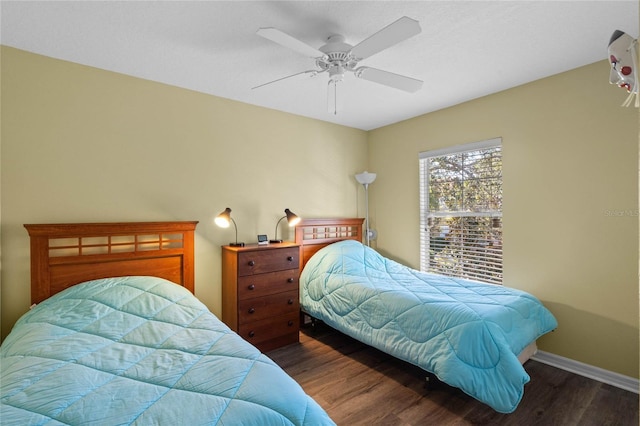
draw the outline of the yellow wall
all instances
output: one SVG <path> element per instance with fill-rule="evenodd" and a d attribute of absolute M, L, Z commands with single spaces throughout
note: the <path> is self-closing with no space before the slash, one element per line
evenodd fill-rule
<path fill-rule="evenodd" d="M 2 46 L 1 212 L 2 252 L 2 335 L 6 336 L 15 321 L 30 305 L 29 242 L 23 223 L 189 220 L 201 221 L 196 230 L 196 295 L 215 313 L 220 315 L 220 246 L 234 240 L 234 230 L 217 228 L 211 219 L 226 207 L 232 207 L 240 241 L 255 242 L 259 233 L 272 237 L 278 220 L 286 207 L 303 217 L 356 216 L 362 209 L 364 196 L 353 175 L 365 169 L 367 158 L 366 132 L 252 106 L 182 89 L 53 59 Z M 282 226 L 285 239 L 293 239 Z"/>
<path fill-rule="evenodd" d="M 605 61 L 373 131 L 368 133 L 2 47 L 1 164 L 2 336 L 29 306 L 29 247 L 24 223 L 159 220 L 199 220 L 196 239 L 196 294 L 215 314 L 220 314 L 220 246 L 232 240 L 234 231 L 213 226 L 211 219 L 228 205 L 239 227 L 239 239 L 251 243 L 259 232 L 270 235 L 286 207 L 305 217 L 363 215 L 363 191 L 352 175 L 366 169 L 379 175 L 370 188 L 370 218 L 380 237 L 375 243 L 381 252 L 415 267 L 419 266 L 418 152 L 501 136 L 504 150 L 504 212 L 505 284 L 536 294 L 558 317 L 560 328 L 539 341 L 542 350 L 638 378 L 638 109 L 620 108 L 626 93 L 608 84 L 608 65 Z"/>
<path fill-rule="evenodd" d="M 503 137 L 504 222 L 504 284 L 535 294 L 558 317 L 558 330 L 538 340 L 542 350 L 636 378 L 639 364 L 638 287 L 638 109 L 620 107 L 627 94 L 623 90 L 608 84 L 609 64 L 604 61 L 370 132 L 369 137 L 369 170 L 379 175 L 370 188 L 370 212 L 372 225 L 379 233 L 377 248 L 383 253 L 419 268 L 419 221 L 418 152 L 498 137 Z"/>

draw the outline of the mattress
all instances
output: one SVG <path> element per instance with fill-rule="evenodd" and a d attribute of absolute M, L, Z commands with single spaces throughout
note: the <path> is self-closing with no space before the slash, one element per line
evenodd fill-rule
<path fill-rule="evenodd" d="M 21 318 L 0 347 L 1 376 L 0 423 L 8 425 L 45 424 L 49 425 L 64 424 L 70 425 L 169 424 L 315 425 L 334 424 L 326 413 L 298 384 L 270 359 L 229 329 L 186 289 L 163 279 L 148 277 L 124 277 L 87 282 L 70 288 L 42 302 Z"/>
<path fill-rule="evenodd" d="M 523 395 L 524 386 L 530 379 L 517 356 L 539 337 L 557 327 L 557 321 L 538 299 L 525 292 L 502 286 L 420 272 L 382 256 L 374 250 L 356 241 L 350 240 L 332 244 L 320 250 L 310 258 L 300 277 L 300 304 L 305 312 L 350 336 L 434 374 L 441 380 L 460 389 L 502 413 L 514 412 Z"/>

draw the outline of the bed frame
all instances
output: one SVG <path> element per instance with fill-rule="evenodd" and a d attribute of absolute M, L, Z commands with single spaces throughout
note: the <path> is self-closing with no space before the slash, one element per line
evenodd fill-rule
<path fill-rule="evenodd" d="M 300 247 L 300 270 L 302 270 L 311 256 L 324 247 L 332 243 L 344 240 L 354 240 L 362 242 L 362 227 L 364 220 L 363 218 L 330 218 L 328 219 L 303 219 L 296 225 L 295 234 L 295 241 Z"/>
<path fill-rule="evenodd" d="M 31 303 L 38 303 L 67 288 L 85 281 L 102 278 L 135 275 L 147 275 L 161 277 L 183 286 L 194 293 L 194 232 L 198 221 L 175 221 L 169 222 L 72 223 L 64 224 L 24 224 L 30 236 L 31 266 Z"/>

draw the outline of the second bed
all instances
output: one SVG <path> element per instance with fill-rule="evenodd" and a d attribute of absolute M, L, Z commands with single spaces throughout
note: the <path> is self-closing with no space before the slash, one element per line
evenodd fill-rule
<path fill-rule="evenodd" d="M 297 229 L 297 241 L 301 246 L 304 268 L 300 278 L 300 297 L 302 310 L 309 315 L 354 338 L 432 373 L 445 383 L 458 388 L 502 413 L 514 412 L 523 395 L 524 386 L 530 379 L 521 363 L 532 354 L 526 350 L 534 346 L 536 339 L 557 327 L 556 320 L 537 298 L 525 292 L 503 286 L 421 272 L 395 262 L 359 242 L 360 230 L 357 223 L 345 223 L 338 220 L 306 220 Z"/>

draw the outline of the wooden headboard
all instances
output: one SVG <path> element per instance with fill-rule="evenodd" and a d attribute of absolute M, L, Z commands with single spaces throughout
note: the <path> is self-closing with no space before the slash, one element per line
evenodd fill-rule
<path fill-rule="evenodd" d="M 295 242 L 300 245 L 300 271 L 305 266 L 310 257 L 322 248 L 332 243 L 344 240 L 354 240 L 362 242 L 362 236 L 363 232 L 362 227 L 364 220 L 363 218 L 330 218 L 328 219 L 303 219 L 296 225 L 295 236 Z"/>
<path fill-rule="evenodd" d="M 30 236 L 31 266 L 31 303 L 38 303 L 59 292 L 78 283 L 94 279 L 135 275 L 149 275 L 168 279 L 194 292 L 194 231 L 198 221 L 181 221 L 174 222 L 75 223 L 63 224 L 24 224 Z"/>

